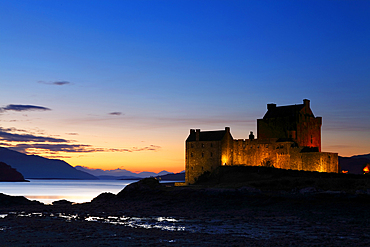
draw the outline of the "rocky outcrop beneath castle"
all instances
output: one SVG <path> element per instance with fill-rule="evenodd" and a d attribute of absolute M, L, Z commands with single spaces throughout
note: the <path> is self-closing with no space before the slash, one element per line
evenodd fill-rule
<path fill-rule="evenodd" d="M 359 191 L 367 190 L 370 186 L 370 175 L 361 175 L 337 173 L 314 172 L 308 171 L 287 170 L 270 167 L 242 166 L 222 166 L 217 168 L 212 172 L 204 173 L 198 180 L 197 185 L 206 186 L 229 187 L 238 187 L 245 186 L 259 189 L 262 191 L 274 191 L 278 192 L 282 191 L 294 193 L 308 187 L 313 187 L 317 191 L 340 191 L 344 193 L 355 194 Z"/>
<path fill-rule="evenodd" d="M 308 202 L 313 203 L 354 202 L 362 202 L 370 200 L 370 176 L 313 172 L 309 172 L 262 167 L 242 167 L 221 167 L 212 173 L 204 174 L 195 185 L 176 187 L 160 183 L 154 178 L 148 178 L 129 185 L 116 195 L 109 193 L 103 193 L 91 201 L 90 206 L 98 211 L 103 207 L 105 211 L 121 209 L 123 213 L 146 215 L 156 215 L 165 214 L 194 217 L 200 214 L 206 215 L 221 211 L 240 210 L 245 207 L 251 206 L 280 203 L 282 200 L 297 203 Z"/>
<path fill-rule="evenodd" d="M 26 181 L 21 173 L 19 172 L 15 169 L 3 162 L 0 162 L 0 182 L 22 182 Z"/>

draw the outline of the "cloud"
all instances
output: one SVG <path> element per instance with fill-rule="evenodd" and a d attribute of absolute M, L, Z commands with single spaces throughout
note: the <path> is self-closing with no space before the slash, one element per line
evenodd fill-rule
<path fill-rule="evenodd" d="M 129 152 L 152 151 L 157 151 L 162 147 L 155 145 L 151 145 L 143 147 L 121 148 L 105 148 L 93 147 L 92 145 L 80 144 L 74 144 L 75 141 L 59 138 L 50 137 L 46 136 L 40 136 L 31 134 L 27 131 L 14 128 L 0 128 L 0 145 L 8 147 L 16 151 L 28 154 L 34 154 L 43 156 L 52 154 L 52 155 L 56 154 L 60 155 L 60 153 L 81 153 L 104 152 Z M 22 134 L 16 133 L 9 133 L 16 131 Z M 77 135 L 77 133 L 68 133 L 73 135 Z M 27 132 L 24 134 L 21 132 Z"/>
<path fill-rule="evenodd" d="M 71 135 L 80 135 L 77 133 L 66 133 L 64 134 Z"/>
<path fill-rule="evenodd" d="M 58 138 L 39 136 L 38 136 L 30 134 L 21 134 L 9 133 L 9 132 L 15 130 L 11 128 L 5 129 L 0 127 L 0 140 L 10 142 L 45 142 L 64 143 L 69 142 L 69 141 L 64 139 Z"/>
<path fill-rule="evenodd" d="M 81 153 L 102 152 L 128 152 L 151 151 L 157 151 L 162 147 L 154 145 L 151 145 L 147 147 L 138 148 L 136 147 L 123 149 L 101 148 L 96 148 L 90 145 L 76 144 L 65 144 L 43 143 L 32 143 L 30 144 L 26 144 L 6 145 L 13 150 L 24 153 L 28 153 L 31 151 L 27 149 L 36 149 L 40 151 L 39 154 L 43 154 L 46 152 L 50 154 L 57 154 L 61 152 L 68 153 Z M 32 154 L 37 154 L 38 152 L 36 150 L 31 150 Z"/>
<path fill-rule="evenodd" d="M 72 84 L 68 81 L 56 81 L 52 82 L 38 81 L 38 83 L 50 85 L 56 85 L 60 86 L 70 84 Z"/>
<path fill-rule="evenodd" d="M 37 143 L 35 144 L 17 144 L 13 146 L 12 145 L 12 150 L 18 151 L 20 152 L 27 153 L 27 149 L 36 149 L 40 150 L 47 151 L 50 153 L 66 152 L 67 153 L 84 153 L 102 151 L 91 147 L 90 145 L 74 144 L 61 144 Z"/>
<path fill-rule="evenodd" d="M 111 115 L 116 115 L 117 116 L 122 115 L 122 112 L 112 112 L 108 114 Z"/>
<path fill-rule="evenodd" d="M 32 111 L 36 110 L 41 111 L 47 111 L 52 109 L 50 109 L 45 107 L 32 105 L 19 105 L 11 104 L 4 107 L 0 108 L 0 112 L 9 111 Z"/>

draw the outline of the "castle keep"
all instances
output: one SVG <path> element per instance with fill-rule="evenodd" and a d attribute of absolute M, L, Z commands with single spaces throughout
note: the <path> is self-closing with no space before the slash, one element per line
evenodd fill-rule
<path fill-rule="evenodd" d="M 265 116 L 261 119 L 257 119 L 257 139 L 251 131 L 248 139 L 233 139 L 228 126 L 224 130 L 210 131 L 203 131 L 191 129 L 188 137 L 186 141 L 186 184 L 194 184 L 199 176 L 208 171 L 212 171 L 219 166 L 233 166 L 237 165 L 250 166 L 272 166 L 276 168 L 311 171 L 328 172 L 338 173 L 338 153 L 321 152 L 321 133 L 322 117 L 315 117 L 310 108 L 310 100 L 304 99 L 303 104 L 283 106 L 276 106 L 276 104 L 268 104 Z"/>

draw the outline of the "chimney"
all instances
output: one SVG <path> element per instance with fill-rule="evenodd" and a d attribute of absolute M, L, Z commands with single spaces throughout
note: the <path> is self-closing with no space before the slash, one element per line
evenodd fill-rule
<path fill-rule="evenodd" d="M 253 131 L 250 131 L 249 139 L 252 140 L 254 140 L 255 137 L 254 136 Z"/>
<path fill-rule="evenodd" d="M 194 129 L 190 129 L 190 134 L 196 133 L 195 132 L 195 130 Z"/>
<path fill-rule="evenodd" d="M 276 108 L 276 104 L 270 103 L 271 104 L 267 104 L 267 109 L 270 110 L 271 108 L 271 110 Z"/>
<path fill-rule="evenodd" d="M 196 141 L 199 141 L 200 131 L 200 129 L 196 129 Z"/>
<path fill-rule="evenodd" d="M 230 127 L 225 127 L 225 131 L 228 133 L 230 133 Z"/>
<path fill-rule="evenodd" d="M 310 107 L 310 100 L 306 99 L 304 99 L 303 102 L 305 106 Z"/>

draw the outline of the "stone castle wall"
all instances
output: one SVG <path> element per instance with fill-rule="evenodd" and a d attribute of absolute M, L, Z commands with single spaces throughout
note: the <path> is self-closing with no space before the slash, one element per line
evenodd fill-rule
<path fill-rule="evenodd" d="M 303 148 L 298 146 L 293 142 L 276 142 L 276 139 L 270 139 L 261 141 L 257 140 L 234 140 L 233 151 L 233 165 L 260 166 L 272 166 L 276 168 L 287 169 L 312 171 L 329 172 L 338 172 L 338 155 L 335 153 L 313 152 L 302 152 Z"/>
<path fill-rule="evenodd" d="M 249 139 L 234 140 L 230 132 L 230 128 L 226 126 L 225 131 L 210 131 L 200 132 L 200 130 L 191 130 L 188 138 L 186 142 L 186 182 L 191 184 L 196 182 L 197 178 L 205 172 L 212 171 L 219 166 L 231 166 L 235 165 L 256 166 L 265 166 L 285 169 L 339 173 L 338 158 L 338 154 L 321 152 L 321 133 L 322 117 L 315 117 L 310 108 L 310 100 L 304 99 L 302 104 L 277 107 L 276 104 L 267 104 L 268 111 L 262 119 L 257 119 L 257 139 L 255 139 L 252 132 Z"/>
<path fill-rule="evenodd" d="M 201 142 L 198 141 L 194 142 L 186 142 L 186 156 L 185 179 L 188 183 L 192 183 L 196 182 L 196 178 L 197 178 L 202 174 L 207 171 L 211 171 L 217 167 L 221 165 L 222 142 L 218 141 L 207 141 Z"/>
<path fill-rule="evenodd" d="M 211 172 L 216 168 L 223 165 L 230 166 L 236 165 L 255 166 L 272 166 L 276 168 L 298 170 L 326 172 L 332 172 L 336 173 L 339 171 L 338 162 L 338 154 L 334 153 L 316 152 L 302 152 L 303 148 L 292 142 L 276 142 L 276 139 L 261 140 L 255 139 L 245 139 L 235 140 L 228 138 L 221 141 L 198 141 L 186 143 L 186 179 L 187 183 L 191 184 L 196 182 L 197 178 L 207 171 Z"/>
<path fill-rule="evenodd" d="M 199 176 L 208 171 L 210 172 L 219 166 L 232 164 L 232 150 L 233 140 L 232 136 L 228 133 L 223 140 L 217 141 L 200 141 L 186 142 L 186 147 L 185 174 L 185 178 L 188 183 L 194 183 Z"/>

